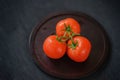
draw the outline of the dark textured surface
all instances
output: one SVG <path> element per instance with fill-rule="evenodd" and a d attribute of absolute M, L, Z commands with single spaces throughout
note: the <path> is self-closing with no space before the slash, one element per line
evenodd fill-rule
<path fill-rule="evenodd" d="M 86 13 L 90 15 L 103 25 L 105 29 L 108 34 L 111 41 L 111 54 L 110 58 L 106 64 L 105 67 L 89 77 L 83 78 L 80 80 L 120 80 L 120 36 L 119 38 L 120 30 L 120 11 L 119 2 L 116 0 L 111 1 L 109 0 L 75 0 L 47 0 L 0 0 L 0 80 L 58 80 L 58 79 L 47 75 L 40 70 L 33 62 L 30 55 L 29 54 L 28 45 L 28 41 L 30 33 L 33 27 L 48 14 L 58 11 L 69 10 L 81 11 Z"/>

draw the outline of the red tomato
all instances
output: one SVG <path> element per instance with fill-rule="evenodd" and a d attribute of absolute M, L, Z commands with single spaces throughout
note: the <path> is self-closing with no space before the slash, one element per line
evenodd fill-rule
<path fill-rule="evenodd" d="M 86 38 L 81 36 L 77 36 L 73 38 L 74 43 L 73 45 L 71 40 L 68 41 L 68 46 L 69 44 L 67 52 L 69 58 L 76 62 L 84 62 L 88 57 L 90 53 L 91 48 L 91 44 L 89 40 Z"/>
<path fill-rule="evenodd" d="M 66 44 L 67 43 L 58 41 L 55 35 L 50 35 L 52 36 L 47 37 L 43 44 L 43 49 L 46 55 L 50 58 L 55 59 L 59 59 L 60 58 L 65 54 L 66 50 Z"/>
<path fill-rule="evenodd" d="M 56 34 L 59 36 L 63 36 L 66 31 L 68 36 L 68 32 L 72 33 L 70 32 L 72 32 L 76 34 L 79 34 L 80 32 L 80 25 L 75 19 L 71 18 L 67 18 L 65 19 L 64 19 L 58 22 L 56 26 Z"/>

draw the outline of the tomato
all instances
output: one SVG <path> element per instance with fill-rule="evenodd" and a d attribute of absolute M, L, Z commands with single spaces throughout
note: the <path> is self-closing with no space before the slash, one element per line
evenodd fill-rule
<path fill-rule="evenodd" d="M 67 34 L 68 36 L 68 33 L 74 32 L 72 33 L 79 34 L 80 32 L 80 25 L 75 19 L 71 18 L 67 18 L 65 19 L 64 19 L 58 22 L 56 26 L 56 33 L 58 36 L 62 36 L 67 32 L 66 36 Z"/>
<path fill-rule="evenodd" d="M 91 49 L 91 45 L 90 41 L 86 38 L 82 36 L 75 36 L 73 39 L 74 43 L 73 44 L 71 40 L 68 41 L 68 49 L 67 47 L 68 51 L 67 49 L 67 54 L 69 58 L 76 62 L 84 62 L 88 57 L 90 53 Z"/>
<path fill-rule="evenodd" d="M 59 59 L 60 58 L 65 54 L 66 50 L 66 44 L 67 43 L 58 41 L 56 36 L 54 35 L 50 35 L 52 36 L 48 36 L 45 40 L 43 44 L 43 49 L 46 55 L 50 58 L 55 59 Z"/>

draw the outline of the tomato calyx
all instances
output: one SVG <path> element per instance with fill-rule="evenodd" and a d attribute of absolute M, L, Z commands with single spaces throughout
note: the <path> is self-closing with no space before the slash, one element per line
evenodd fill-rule
<path fill-rule="evenodd" d="M 56 36 L 56 40 L 60 42 L 61 42 L 61 37 Z"/>
<path fill-rule="evenodd" d="M 78 45 L 78 41 L 74 42 L 70 43 L 72 44 L 68 44 L 69 47 L 73 49 L 75 49 Z"/>
<path fill-rule="evenodd" d="M 70 48 L 75 49 L 78 45 L 78 41 L 75 42 L 73 39 L 74 36 L 78 35 L 78 34 L 72 33 L 72 36 L 69 32 L 69 36 L 72 43 L 68 45 Z M 79 35 L 80 35 L 81 34 L 79 34 Z"/>
<path fill-rule="evenodd" d="M 65 32 L 72 32 L 72 30 L 70 26 L 71 25 L 67 25 L 64 23 L 65 28 Z"/>
<path fill-rule="evenodd" d="M 71 35 L 72 37 L 76 36 L 80 36 L 80 34 L 74 33 L 72 30 L 70 25 L 67 26 L 64 22 L 65 30 L 65 32 L 63 36 L 65 37 L 67 33 L 68 34 L 70 38 Z"/>

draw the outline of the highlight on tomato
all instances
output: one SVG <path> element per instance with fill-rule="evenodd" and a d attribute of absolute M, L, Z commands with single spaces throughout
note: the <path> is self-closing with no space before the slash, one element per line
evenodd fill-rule
<path fill-rule="evenodd" d="M 65 42 L 61 42 L 59 38 L 55 35 L 51 35 L 49 36 L 45 39 L 45 40 L 43 44 L 43 49 L 46 55 L 50 58 L 55 59 L 59 59 L 60 58 L 65 54 L 66 50 L 66 43 Z"/>
<path fill-rule="evenodd" d="M 90 53 L 91 49 L 91 45 L 90 41 L 86 38 L 82 36 L 76 36 L 72 39 L 74 40 L 70 40 L 68 41 L 67 54 L 69 58 L 76 62 L 84 62 L 88 57 Z"/>

